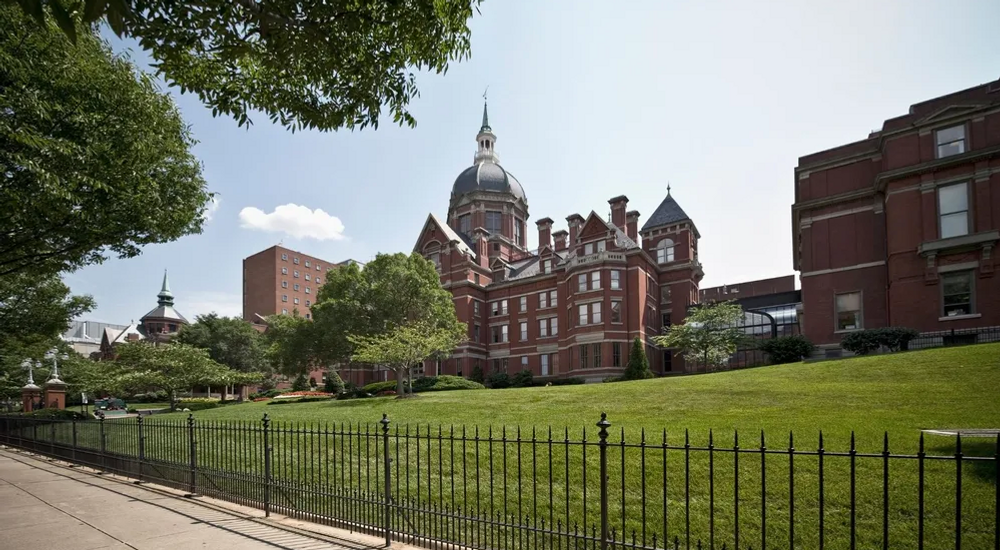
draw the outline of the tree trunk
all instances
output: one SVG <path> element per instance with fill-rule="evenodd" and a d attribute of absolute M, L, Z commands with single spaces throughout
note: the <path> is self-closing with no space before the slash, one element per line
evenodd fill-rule
<path fill-rule="evenodd" d="M 175 392 L 173 390 L 169 390 L 168 393 L 169 404 L 169 408 L 171 412 L 175 411 L 177 403 Z"/>
<path fill-rule="evenodd" d="M 396 390 L 397 396 L 401 397 L 405 395 L 404 382 L 404 378 L 405 374 L 403 369 L 395 369 L 397 381 L 397 388 Z"/>

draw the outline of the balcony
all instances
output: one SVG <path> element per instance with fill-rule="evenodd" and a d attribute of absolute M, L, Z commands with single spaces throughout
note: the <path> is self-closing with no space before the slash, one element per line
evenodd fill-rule
<path fill-rule="evenodd" d="M 576 256 L 570 259 L 568 263 L 568 268 L 572 268 L 578 265 L 582 265 L 607 261 L 614 262 L 620 262 L 624 263 L 626 260 L 625 254 L 621 252 L 607 251 L 603 251 L 592 254 L 580 256 Z"/>

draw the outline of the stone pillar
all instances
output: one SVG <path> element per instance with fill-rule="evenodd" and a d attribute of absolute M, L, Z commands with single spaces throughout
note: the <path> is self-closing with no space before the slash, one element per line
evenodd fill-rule
<path fill-rule="evenodd" d="M 46 381 L 45 388 L 45 397 L 44 402 L 46 408 L 51 408 L 60 410 L 65 409 L 66 395 L 66 384 L 57 378 Z"/>
<path fill-rule="evenodd" d="M 30 412 L 35 409 L 36 404 L 41 396 L 42 393 L 40 388 L 36 385 L 30 382 L 29 384 L 22 388 L 22 409 L 25 413 Z"/>

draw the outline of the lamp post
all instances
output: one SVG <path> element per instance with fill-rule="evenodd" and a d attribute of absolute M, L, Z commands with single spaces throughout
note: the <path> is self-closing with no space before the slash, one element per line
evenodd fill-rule
<path fill-rule="evenodd" d="M 59 378 L 58 363 L 59 357 L 65 358 L 69 357 L 64 354 L 59 354 L 58 350 L 54 348 L 45 355 L 52 358 L 53 362 L 53 368 L 49 378 L 45 384 L 45 405 L 57 409 L 64 409 L 66 397 L 66 384 Z"/>
<path fill-rule="evenodd" d="M 33 370 L 35 366 L 29 358 L 22 362 L 21 366 L 28 371 L 28 378 L 27 383 L 22 389 L 22 412 L 31 412 L 35 407 L 36 401 L 41 395 L 41 388 L 35 384 L 33 376 Z"/>

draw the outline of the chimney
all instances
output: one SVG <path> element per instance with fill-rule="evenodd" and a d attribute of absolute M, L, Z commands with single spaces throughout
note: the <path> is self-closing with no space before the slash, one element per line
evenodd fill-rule
<path fill-rule="evenodd" d="M 568 234 L 566 230 L 559 230 L 552 234 L 555 240 L 555 251 L 562 251 L 567 249 L 567 244 L 566 240 Z"/>
<path fill-rule="evenodd" d="M 542 248 L 547 246 L 551 248 L 551 231 L 553 220 L 546 217 L 535 222 L 538 230 L 538 249 L 541 250 Z"/>
<path fill-rule="evenodd" d="M 625 231 L 628 237 L 639 244 L 638 233 L 637 235 L 638 227 L 638 221 L 641 214 L 637 211 L 633 210 L 626 213 L 626 227 Z"/>
<path fill-rule="evenodd" d="M 487 238 L 489 234 L 486 230 L 481 227 L 476 227 L 472 233 L 473 247 L 476 254 L 476 262 L 482 267 L 489 268 L 488 242 Z"/>
<path fill-rule="evenodd" d="M 628 198 L 624 195 L 620 195 L 611 199 L 608 201 L 611 207 L 611 220 L 614 225 L 623 231 L 626 231 L 626 211 L 628 202 Z"/>
<path fill-rule="evenodd" d="M 584 220 L 582 216 L 578 214 L 572 214 L 566 218 L 569 226 L 569 238 L 568 247 L 571 248 L 575 246 L 579 233 L 580 228 Z"/>

